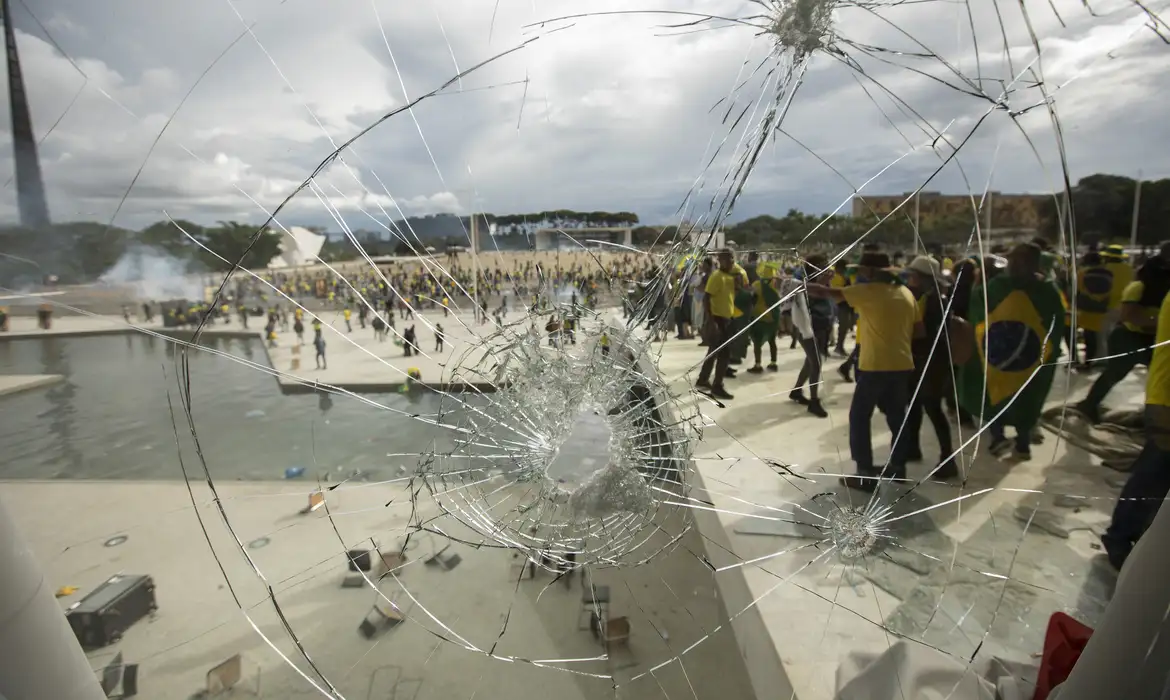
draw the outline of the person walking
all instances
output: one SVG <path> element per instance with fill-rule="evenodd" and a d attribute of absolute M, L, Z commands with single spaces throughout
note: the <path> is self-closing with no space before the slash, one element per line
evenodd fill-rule
<path fill-rule="evenodd" d="M 799 338 L 799 342 L 805 354 L 805 361 L 798 375 L 795 386 L 789 394 L 790 399 L 799 404 L 806 405 L 808 412 L 823 419 L 828 415 L 819 400 L 819 388 L 822 365 L 822 349 L 826 348 L 832 321 L 830 316 L 827 320 L 829 325 L 820 330 L 815 327 L 809 308 L 810 300 L 804 290 L 798 289 L 792 295 L 791 321 L 794 327 L 794 337 Z M 798 276 L 816 285 L 823 277 L 823 271 L 826 261 L 823 255 L 815 254 L 810 256 L 804 265 L 803 274 L 798 270 Z M 810 398 L 804 397 L 803 384 L 808 383 Z M 827 304 L 833 303 L 826 299 L 818 299 Z"/>
<path fill-rule="evenodd" d="M 909 384 L 914 368 L 911 344 L 917 314 L 914 296 L 899 281 L 888 254 L 874 249 L 863 253 L 858 265 L 856 283 L 839 289 L 815 284 L 807 285 L 809 295 L 848 303 L 859 315 L 859 350 L 855 389 L 849 413 L 850 452 L 856 467 L 856 475 L 842 478 L 842 485 L 872 493 L 883 479 L 905 479 L 907 441 L 901 435 L 909 401 Z M 874 463 L 870 423 L 875 410 L 881 410 L 892 433 L 891 455 L 887 467 L 878 469 Z"/>
<path fill-rule="evenodd" d="M 931 420 L 940 448 L 940 455 L 934 475 L 940 479 L 954 478 L 959 474 L 953 458 L 953 446 L 949 421 L 943 409 L 943 396 L 953 390 L 953 378 L 948 341 L 944 334 L 946 326 L 946 282 L 939 263 L 933 258 L 921 256 L 914 259 L 906 268 L 908 286 L 916 298 L 916 324 L 911 348 L 914 361 L 914 369 L 909 388 L 911 396 L 904 432 L 907 443 L 906 456 L 909 463 L 923 459 L 920 438 L 923 414 Z"/>
<path fill-rule="evenodd" d="M 711 272 L 704 290 L 704 339 L 708 345 L 706 356 L 702 364 L 696 386 L 698 390 L 706 390 L 713 397 L 726 400 L 735 398 L 724 388 L 724 380 L 729 367 L 731 349 L 729 343 L 731 322 L 733 317 L 735 293 L 741 279 L 736 271 L 733 255 L 730 249 L 724 248 L 717 253 L 718 267 Z"/>
<path fill-rule="evenodd" d="M 1144 426 L 1146 437 L 1143 449 L 1134 463 L 1114 509 L 1111 522 L 1101 539 L 1110 563 L 1119 571 L 1149 524 L 1153 519 L 1170 490 L 1170 295 L 1166 295 L 1161 305 L 1157 320 L 1156 341 L 1147 376 Z"/>
<path fill-rule="evenodd" d="M 326 344 L 323 338 L 322 332 L 318 329 L 315 333 L 313 343 L 315 350 L 315 356 L 316 368 L 322 370 L 327 369 L 326 354 Z"/>
<path fill-rule="evenodd" d="M 755 364 L 746 371 L 755 374 L 763 373 L 762 350 L 764 345 L 768 344 L 770 361 L 767 368 L 770 372 L 778 371 L 776 338 L 780 313 L 780 303 L 781 297 L 774 286 L 775 278 L 775 266 L 769 263 L 764 263 L 752 268 L 755 272 L 757 279 L 750 285 L 754 296 L 753 321 L 748 330 L 751 339 Z"/>
<path fill-rule="evenodd" d="M 1109 356 L 1103 372 L 1099 375 L 1085 398 L 1073 406 L 1092 423 L 1101 423 L 1101 406 L 1108 393 L 1139 364 L 1147 365 L 1151 362 L 1158 315 L 1163 300 L 1170 291 L 1170 242 L 1165 242 L 1158 255 L 1149 259 L 1138 271 L 1137 280 L 1128 284 L 1121 296 L 1120 321 L 1109 334 Z"/>
<path fill-rule="evenodd" d="M 1015 459 L 1025 460 L 1031 457 L 1032 432 L 1037 426 L 1054 378 L 1064 331 L 1064 308 L 1055 283 L 1041 273 L 1041 249 L 1033 243 L 1021 243 L 1008 254 L 1007 272 L 985 280 L 982 289 L 971 295 L 968 319 L 973 327 L 976 351 L 960 371 L 959 400 L 971 415 L 982 417 L 992 438 L 991 453 L 1001 457 L 1012 450 L 1013 444 L 1006 438 L 1004 428 L 1009 425 L 1016 427 Z"/>

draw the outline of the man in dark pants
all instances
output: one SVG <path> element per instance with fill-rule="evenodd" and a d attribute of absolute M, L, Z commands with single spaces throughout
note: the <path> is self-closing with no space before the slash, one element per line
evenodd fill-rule
<path fill-rule="evenodd" d="M 941 333 L 946 320 L 945 280 L 938 262 L 928 256 L 918 256 L 907 267 L 907 284 L 916 298 L 917 321 L 912 342 L 915 369 L 910 382 L 911 398 L 905 426 L 906 457 L 909 462 L 923 459 L 920 438 L 921 427 L 924 413 L 930 419 L 940 445 L 940 457 L 934 475 L 938 480 L 958 477 L 958 470 L 952 457 L 953 447 L 949 422 L 942 408 L 943 396 L 954 391 L 951 375 L 950 354 L 946 339 Z"/>
<path fill-rule="evenodd" d="M 729 340 L 734 307 L 734 297 L 741 278 L 735 267 L 733 256 L 729 249 L 721 249 L 718 254 L 718 268 L 710 274 L 705 288 L 704 307 L 704 338 L 708 345 L 707 354 L 702 365 L 696 388 L 709 390 L 710 396 L 726 400 L 734 398 L 725 390 L 723 382 L 728 370 L 731 351 Z"/>
<path fill-rule="evenodd" d="M 848 487 L 873 492 L 881 479 L 901 479 L 906 477 L 906 448 L 909 441 L 901 437 L 910 395 L 909 383 L 915 368 L 911 346 L 917 313 L 913 294 L 898 281 L 887 254 L 872 250 L 864 253 L 858 266 L 856 284 L 836 289 L 821 285 L 808 285 L 809 296 L 829 297 L 835 302 L 845 301 L 860 314 L 859 355 L 856 385 L 849 414 L 850 450 L 858 475 L 842 478 L 842 483 Z M 870 424 L 875 408 L 883 413 L 893 436 L 890 461 L 885 468 L 874 466 Z"/>
<path fill-rule="evenodd" d="M 1145 423 L 1146 439 L 1144 448 L 1135 462 L 1113 513 L 1112 521 L 1102 538 L 1110 563 L 1119 570 L 1170 491 L 1170 294 L 1161 305 L 1157 323 L 1156 343 L 1149 369 L 1146 390 Z"/>

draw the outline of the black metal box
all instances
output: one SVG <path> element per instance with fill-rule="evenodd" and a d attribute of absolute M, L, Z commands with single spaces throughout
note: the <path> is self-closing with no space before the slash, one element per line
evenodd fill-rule
<path fill-rule="evenodd" d="M 100 648 L 118 641 L 125 630 L 142 618 L 154 612 L 157 608 L 154 583 L 149 575 L 115 575 L 66 610 L 67 619 L 82 647 L 86 649 Z"/>

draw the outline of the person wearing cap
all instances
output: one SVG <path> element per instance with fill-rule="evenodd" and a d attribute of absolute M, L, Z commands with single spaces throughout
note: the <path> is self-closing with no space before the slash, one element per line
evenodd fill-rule
<path fill-rule="evenodd" d="M 740 283 L 740 277 L 731 250 L 724 248 L 717 253 L 717 268 L 712 271 L 705 286 L 704 335 L 708 348 L 696 385 L 697 389 L 706 390 L 715 398 L 726 400 L 735 398 L 725 390 L 724 381 L 729 369 L 731 328 L 736 290 Z"/>
<path fill-rule="evenodd" d="M 1015 455 L 1018 460 L 1031 457 L 1032 431 L 1037 425 L 1054 378 L 1064 330 L 1064 309 L 1056 286 L 1041 273 L 1041 249 L 1033 243 L 1021 243 L 1009 252 L 1007 272 L 990 279 L 971 298 L 967 316 L 973 328 L 976 351 L 960 371 L 959 394 L 960 402 L 968 412 L 985 422 L 992 437 L 991 453 L 997 456 L 1006 455 L 1013 447 L 1005 435 L 1005 425 L 1016 427 Z"/>
<path fill-rule="evenodd" d="M 1122 293 L 1120 324 L 1111 331 L 1108 342 L 1109 357 L 1101 374 L 1097 378 L 1086 397 L 1073 407 L 1093 423 L 1100 423 L 1101 404 L 1113 387 L 1120 382 L 1139 364 L 1148 365 L 1151 361 L 1159 309 L 1170 288 L 1170 241 L 1162 244 L 1160 254 L 1149 259 L 1138 272 L 1136 281 L 1130 283 Z"/>
<path fill-rule="evenodd" d="M 942 408 L 943 396 L 953 390 L 953 376 L 945 334 L 946 310 L 945 293 L 948 283 L 939 263 L 931 257 L 919 256 L 910 262 L 904 270 L 907 284 L 916 299 L 916 322 L 912 344 L 915 370 L 910 383 L 911 399 L 904 429 L 908 461 L 922 460 L 920 433 L 924 412 L 931 421 L 940 447 L 940 457 L 933 475 L 940 480 L 959 476 L 953 457 L 950 424 Z"/>
<path fill-rule="evenodd" d="M 901 284 L 887 254 L 871 249 L 864 252 L 858 264 L 857 283 L 841 289 L 815 284 L 807 285 L 809 295 L 847 303 L 860 314 L 857 382 L 849 412 L 850 451 L 858 475 L 843 478 L 842 483 L 848 487 L 873 492 L 882 478 L 905 479 L 907 441 L 902 435 L 910 391 L 909 386 L 914 364 L 911 345 L 917 316 L 915 300 L 910 290 Z M 870 423 L 875 409 L 883 413 L 894 440 L 888 466 L 879 469 L 874 463 Z"/>
<path fill-rule="evenodd" d="M 1119 571 L 1170 491 L 1170 293 L 1163 300 L 1157 317 L 1155 342 L 1147 378 L 1144 417 L 1145 441 L 1143 449 L 1134 463 L 1114 510 L 1110 524 L 1101 538 L 1110 563 Z"/>

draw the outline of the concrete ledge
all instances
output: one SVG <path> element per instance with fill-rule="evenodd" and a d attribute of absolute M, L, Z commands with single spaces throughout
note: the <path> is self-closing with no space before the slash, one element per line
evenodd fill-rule
<path fill-rule="evenodd" d="M 0 396 L 7 396 L 53 385 L 64 381 L 65 377 L 61 375 L 51 374 L 49 375 L 14 375 L 0 376 Z"/>
<path fill-rule="evenodd" d="M 493 393 L 502 387 L 489 382 L 468 382 L 414 383 L 409 385 L 405 382 L 357 382 L 328 383 L 328 386 L 355 393 L 384 393 L 399 392 L 409 386 L 408 391 L 423 393 L 428 391 L 450 393 L 474 392 L 479 393 Z M 312 394 L 319 392 L 323 384 L 316 382 L 303 381 L 299 382 L 278 379 L 278 384 L 282 393 L 288 395 Z"/>
<path fill-rule="evenodd" d="M 717 592 L 721 620 L 728 620 L 738 649 L 743 659 L 754 695 L 758 698 L 797 698 L 759 606 L 752 605 L 754 598 L 742 567 L 713 574 L 712 579 Z M 687 512 L 701 536 L 698 541 L 705 563 L 714 570 L 739 561 L 724 526 L 716 512 L 699 508 L 687 508 Z M 707 491 L 696 461 L 692 459 L 688 469 L 691 479 L 687 484 L 691 497 L 707 501 Z M 677 425 L 680 420 L 672 402 L 654 401 L 664 425 Z M 663 378 L 661 368 L 656 364 L 644 360 L 639 363 L 640 370 L 645 376 Z"/>

